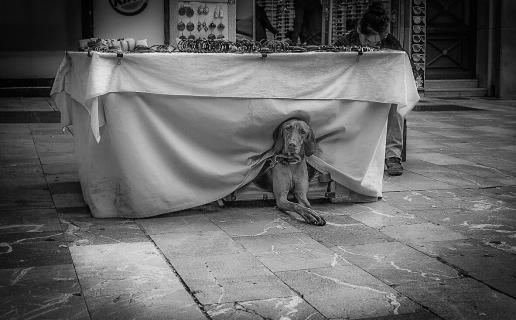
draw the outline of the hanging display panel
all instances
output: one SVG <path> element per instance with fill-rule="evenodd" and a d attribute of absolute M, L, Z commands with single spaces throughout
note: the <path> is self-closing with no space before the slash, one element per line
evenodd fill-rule
<path fill-rule="evenodd" d="M 229 40 L 234 41 L 235 33 L 235 6 L 234 2 L 224 1 L 172 1 L 170 8 L 171 22 L 170 24 L 172 39 L 176 43 L 183 39 L 190 39 Z"/>

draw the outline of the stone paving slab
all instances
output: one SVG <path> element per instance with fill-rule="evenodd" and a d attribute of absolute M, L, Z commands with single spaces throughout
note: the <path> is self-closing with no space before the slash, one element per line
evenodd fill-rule
<path fill-rule="evenodd" d="M 209 219 L 232 237 L 237 237 L 250 236 L 248 237 L 274 234 L 295 233 L 300 231 L 286 221 L 286 217 L 279 214 L 272 208 L 255 208 L 251 210 L 244 208 L 229 208 L 218 213 L 210 214 Z"/>
<path fill-rule="evenodd" d="M 454 189 L 452 190 L 433 190 L 429 192 L 425 190 L 394 192 L 388 192 L 384 193 L 384 199 L 391 205 L 404 211 L 409 212 L 416 210 L 442 209 L 459 208 L 463 207 L 462 197 L 458 197 L 456 196 L 458 192 L 464 192 L 465 189 Z M 450 198 L 458 198 L 453 200 Z M 446 199 L 451 199 L 447 201 Z"/>
<path fill-rule="evenodd" d="M 49 209 L 20 209 L 0 212 L 0 234 L 15 233 L 31 233 L 44 232 L 61 231 L 61 225 L 57 217 L 56 209 L 47 208 Z"/>
<path fill-rule="evenodd" d="M 36 150 L 39 153 L 73 153 L 74 151 L 74 143 L 70 141 L 71 142 L 60 142 L 56 143 L 50 142 L 40 142 L 35 144 Z"/>
<path fill-rule="evenodd" d="M 294 234 L 282 234 L 254 237 L 245 237 L 237 238 L 237 241 L 259 260 L 268 268 L 274 272 L 279 271 L 294 270 L 323 267 L 328 267 L 338 262 L 333 252 L 307 235 L 302 233 L 296 233 Z M 343 260 L 339 263 L 345 263 Z"/>
<path fill-rule="evenodd" d="M 395 239 L 403 243 L 407 243 L 416 244 L 435 241 L 460 240 L 466 238 L 464 235 L 441 226 L 430 223 L 422 223 L 420 224 L 393 226 L 389 226 L 382 229 L 382 232 Z"/>
<path fill-rule="evenodd" d="M 44 175 L 42 171 L 41 166 L 37 165 L 16 165 L 18 166 L 0 167 L 0 192 L 5 190 L 6 191 L 15 187 L 40 187 L 38 188 L 46 187 L 46 181 Z"/>
<path fill-rule="evenodd" d="M 64 236 L 68 246 L 79 246 L 105 244 L 143 242 L 149 241 L 147 236 L 133 220 L 117 219 L 97 219 L 92 217 L 91 214 L 63 214 L 59 213 L 59 220 L 63 226 Z"/>
<path fill-rule="evenodd" d="M 210 221 L 205 215 L 201 215 L 196 212 L 195 213 L 172 215 L 165 215 L 137 220 L 136 221 L 145 231 L 148 235 L 154 235 L 168 233 L 187 233 L 196 234 L 206 232 L 221 232 L 220 228 Z"/>
<path fill-rule="evenodd" d="M 382 316 L 380 317 L 368 318 L 365 320 L 441 320 L 442 318 L 434 314 L 427 311 L 416 311 L 418 312 L 413 313 L 397 315 Z"/>
<path fill-rule="evenodd" d="M 424 176 L 407 171 L 402 176 L 394 177 L 384 176 L 383 185 L 383 192 L 398 191 L 416 190 L 437 189 L 454 189 L 458 187 L 456 186 L 438 181 L 434 179 L 428 178 Z"/>
<path fill-rule="evenodd" d="M 64 319 L 83 320 L 90 319 L 75 272 L 73 264 L 61 264 L 63 265 L 39 266 L 32 266 L 24 268 L 6 269 L 0 269 L 0 319 Z"/>
<path fill-rule="evenodd" d="M 57 132 L 56 133 L 50 134 L 46 134 L 32 135 L 33 140 L 36 144 L 43 143 L 60 143 L 73 142 L 73 136 L 67 133 Z"/>
<path fill-rule="evenodd" d="M 86 246 L 76 246 L 70 248 L 79 279 L 92 319 L 139 319 L 143 318 L 160 319 L 205 319 L 205 316 L 156 248 L 152 243 L 126 243 Z"/>
<path fill-rule="evenodd" d="M 7 138 L 7 134 L 9 138 L 15 138 L 22 137 L 25 139 L 29 139 L 30 137 L 30 129 L 28 125 L 28 124 L 3 123 L 2 123 L 0 123 L 0 136 Z"/>
<path fill-rule="evenodd" d="M 64 173 L 60 174 L 56 174 L 54 175 L 48 174 L 46 174 L 45 177 L 46 180 L 49 185 L 54 183 L 73 182 L 77 183 L 79 182 L 79 178 L 78 173 Z"/>
<path fill-rule="evenodd" d="M 467 173 L 450 170 L 445 171 L 437 172 L 418 171 L 417 173 L 423 176 L 431 178 L 436 180 L 442 182 L 453 185 L 457 187 L 466 188 L 481 188 L 492 187 L 509 184 L 513 181 L 511 178 L 504 179 L 484 178 L 472 175 Z"/>
<path fill-rule="evenodd" d="M 43 172 L 47 175 L 69 174 L 77 174 L 78 172 L 78 167 L 77 163 L 73 163 L 69 164 L 43 164 L 42 166 Z"/>
<path fill-rule="evenodd" d="M 188 286 L 193 294 L 204 304 L 219 304 L 227 302 L 271 299 L 276 298 L 284 298 L 293 296 L 294 292 L 280 280 L 256 258 L 250 254 L 245 252 L 241 253 L 218 255 L 199 255 L 195 257 L 175 258 L 170 262 Z"/>
<path fill-rule="evenodd" d="M 512 254 L 505 254 L 501 250 L 485 245 L 478 241 L 469 240 L 453 241 L 431 242 L 415 247 L 420 251 L 425 253 L 432 257 L 436 257 L 450 265 L 460 269 L 464 273 L 489 285 L 513 297 L 516 297 L 516 286 L 514 286 L 514 279 L 516 279 L 516 255 Z"/>
<path fill-rule="evenodd" d="M 78 193 L 82 195 L 82 190 L 79 181 L 75 181 L 71 182 L 47 182 L 49 190 L 53 195 L 57 194 L 72 193 Z"/>
<path fill-rule="evenodd" d="M 0 100 L 0 110 L 5 111 L 11 110 L 12 107 L 16 107 L 16 110 L 31 111 L 48 111 L 52 110 L 49 100 L 51 98 L 45 97 L 2 97 Z"/>
<path fill-rule="evenodd" d="M 75 162 L 76 161 L 75 154 L 68 152 L 47 152 L 45 153 L 38 153 L 39 158 L 42 164 L 71 164 Z"/>
<path fill-rule="evenodd" d="M 412 282 L 400 285 L 395 289 L 403 294 L 426 306 L 433 312 L 446 319 L 512 319 L 516 311 L 516 300 L 513 299 L 503 294 L 492 290 L 486 286 L 472 279 L 466 278 L 461 279 L 451 279 L 440 282 L 430 282 L 426 283 L 416 282 Z"/>
<path fill-rule="evenodd" d="M 304 320 L 308 319 L 313 320 L 324 320 L 325 318 L 311 306 L 298 296 L 294 296 L 283 298 L 276 298 L 264 300 L 244 301 L 207 306 L 207 312 L 213 320 L 250 320 L 279 319 Z"/>
<path fill-rule="evenodd" d="M 173 233 L 155 234 L 149 235 L 152 239 L 169 260 L 180 259 L 186 257 L 192 257 L 218 255 L 225 254 L 236 254 L 244 251 L 244 249 L 238 242 L 234 241 L 231 237 L 221 230 L 216 231 L 200 231 L 193 233 Z"/>
<path fill-rule="evenodd" d="M 514 186 L 504 186 L 482 190 L 481 189 L 481 193 L 495 199 L 501 200 L 503 201 L 512 207 L 516 207 L 516 185 L 512 185 Z"/>
<path fill-rule="evenodd" d="M 41 186 L 41 188 L 25 187 L 21 187 L 5 189 L 0 192 L 0 210 L 6 209 L 33 208 L 54 208 L 54 204 L 50 193 L 45 186 Z"/>
<path fill-rule="evenodd" d="M 339 245 L 350 245 L 392 241 L 392 239 L 383 233 L 360 222 L 348 216 L 330 216 L 324 215 L 327 222 L 324 227 L 310 225 L 299 221 L 293 222 L 293 225 L 317 241 L 328 247 Z"/>
<path fill-rule="evenodd" d="M 481 153 L 483 154 L 474 153 L 470 154 L 462 153 L 461 157 L 468 161 L 480 164 L 489 167 L 497 169 L 510 174 L 514 174 L 516 171 L 516 162 L 504 157 L 500 157 L 500 155 L 496 156 L 489 154 Z"/>
<path fill-rule="evenodd" d="M 398 285 L 402 283 L 417 281 L 423 282 L 428 281 L 439 281 L 442 279 L 456 278 L 460 276 L 456 270 L 439 261 L 398 242 L 391 242 L 387 243 L 381 243 L 351 246 L 338 246 L 331 249 L 353 264 L 360 267 L 384 282 L 390 285 Z"/>
<path fill-rule="evenodd" d="M 394 207 L 382 201 L 382 202 L 363 204 L 356 205 L 365 209 L 358 213 L 351 215 L 352 218 L 370 227 L 377 229 L 381 229 L 386 226 L 389 226 L 405 224 L 416 224 L 425 222 L 425 220 L 414 215 Z"/>
<path fill-rule="evenodd" d="M 68 264 L 72 262 L 71 258 L 64 239 L 63 232 L 52 232 L 15 233 L 0 234 L 0 264 L 1 268 L 14 268 L 51 265 L 64 264 Z"/>
<path fill-rule="evenodd" d="M 52 194 L 52 198 L 55 206 L 56 208 L 75 207 L 86 207 L 87 205 L 84 200 L 83 195 L 82 193 L 62 193 L 60 194 Z"/>
<path fill-rule="evenodd" d="M 277 275 L 291 287 L 302 294 L 303 298 L 325 316 L 329 318 L 336 318 L 355 319 L 417 312 L 420 307 L 415 304 L 369 274 L 355 266 L 341 266 L 337 268 L 323 268 L 278 272 Z"/>

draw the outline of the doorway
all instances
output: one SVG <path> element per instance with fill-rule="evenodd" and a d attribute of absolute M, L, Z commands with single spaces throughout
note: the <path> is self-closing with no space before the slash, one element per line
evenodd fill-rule
<path fill-rule="evenodd" d="M 427 24 L 426 45 L 426 79 L 466 79 L 475 77 L 476 45 L 476 0 L 426 0 L 426 20 Z"/>

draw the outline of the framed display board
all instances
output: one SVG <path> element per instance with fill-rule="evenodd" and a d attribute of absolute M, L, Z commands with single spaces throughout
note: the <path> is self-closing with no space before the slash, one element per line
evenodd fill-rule
<path fill-rule="evenodd" d="M 226 39 L 231 41 L 235 41 L 236 35 L 236 7 L 235 0 L 210 0 L 192 1 L 170 0 L 169 13 L 170 11 L 170 40 L 171 44 L 176 44 L 181 39 Z"/>

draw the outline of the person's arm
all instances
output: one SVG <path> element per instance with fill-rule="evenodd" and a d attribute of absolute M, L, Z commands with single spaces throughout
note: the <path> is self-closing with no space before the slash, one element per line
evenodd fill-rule
<path fill-rule="evenodd" d="M 264 27 L 275 35 L 278 33 L 277 29 L 272 25 L 265 11 L 262 7 L 257 7 L 257 10 L 261 11 L 260 18 L 261 18 L 261 22 Z"/>
<path fill-rule="evenodd" d="M 354 32 L 352 31 L 350 31 L 337 38 L 333 45 L 336 46 L 350 46 L 357 45 L 356 37 L 354 36 Z"/>
<path fill-rule="evenodd" d="M 397 38 L 390 34 L 388 34 L 384 41 L 383 47 L 388 49 L 397 50 L 403 51 L 404 50 L 401 44 Z"/>
<path fill-rule="evenodd" d="M 295 3 L 295 11 L 294 28 L 291 36 L 291 40 L 293 43 L 297 43 L 297 41 L 301 32 L 301 29 L 303 24 L 304 8 L 303 1 L 301 0 L 296 0 Z"/>

